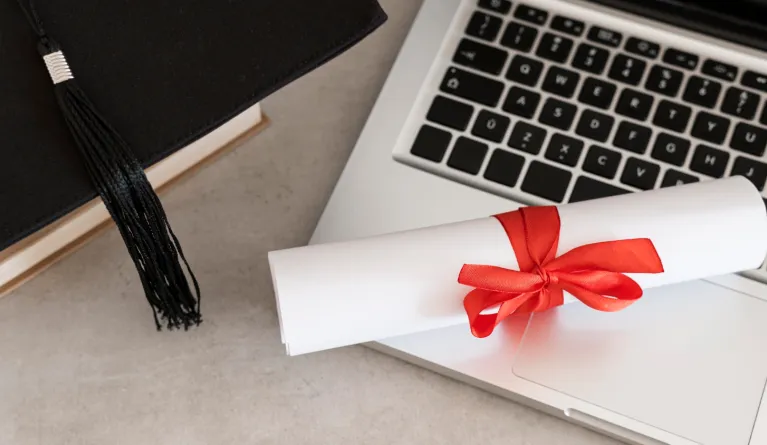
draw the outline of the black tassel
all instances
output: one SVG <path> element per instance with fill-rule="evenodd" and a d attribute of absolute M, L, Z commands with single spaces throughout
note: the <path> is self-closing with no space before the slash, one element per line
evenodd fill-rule
<path fill-rule="evenodd" d="M 137 269 L 158 330 L 162 328 L 162 320 L 169 329 L 186 328 L 201 324 L 199 285 L 170 226 L 160 201 L 148 180 L 140 163 L 124 140 L 98 112 L 86 95 L 77 84 L 60 47 L 45 33 L 31 0 L 18 0 L 39 38 L 39 48 L 54 84 L 54 91 L 63 116 L 81 154 L 92 181 L 119 230 Z M 180 260 L 183 261 L 194 288 L 193 293 Z"/>

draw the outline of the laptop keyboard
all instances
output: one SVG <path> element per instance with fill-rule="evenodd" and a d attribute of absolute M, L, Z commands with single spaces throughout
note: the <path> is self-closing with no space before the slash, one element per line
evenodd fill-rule
<path fill-rule="evenodd" d="M 741 174 L 763 191 L 767 177 L 767 110 L 764 97 L 767 92 L 767 75 L 634 36 L 521 3 L 504 0 L 479 0 L 457 45 L 410 150 L 410 155 L 437 165 L 429 171 L 449 177 L 472 175 L 471 185 L 497 192 L 500 185 L 509 197 L 534 204 L 573 202 Z M 757 271 L 756 278 L 767 279 L 767 272 Z"/>

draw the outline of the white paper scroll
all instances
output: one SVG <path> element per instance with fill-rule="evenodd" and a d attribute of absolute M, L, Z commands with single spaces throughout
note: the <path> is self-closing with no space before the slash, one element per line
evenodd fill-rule
<path fill-rule="evenodd" d="M 290 356 L 456 325 L 469 324 L 462 303 L 470 288 L 456 282 L 459 272 L 465 263 L 494 265 L 517 270 L 515 255 L 502 226 L 494 217 L 480 219 L 338 243 L 309 246 L 270 252 L 269 259 L 279 314 L 282 339 Z M 561 225 L 558 255 L 584 244 L 630 238 L 651 238 L 666 269 L 663 274 L 627 274 L 647 288 L 758 268 L 767 254 L 767 214 L 760 193 L 742 176 L 559 206 Z"/>

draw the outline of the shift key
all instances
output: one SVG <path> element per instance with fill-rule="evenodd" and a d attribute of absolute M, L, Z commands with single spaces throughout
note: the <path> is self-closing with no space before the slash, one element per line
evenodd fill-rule
<path fill-rule="evenodd" d="M 498 103 L 504 89 L 504 85 L 502 82 L 453 67 L 449 68 L 440 86 L 441 91 L 475 102 L 491 107 L 495 107 Z"/>

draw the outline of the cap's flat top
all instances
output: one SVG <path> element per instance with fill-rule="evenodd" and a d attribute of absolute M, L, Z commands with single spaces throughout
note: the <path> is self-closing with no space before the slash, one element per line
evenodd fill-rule
<path fill-rule="evenodd" d="M 382 22 L 382 11 L 373 0 L 317 0 L 298 2 L 275 0 L 243 1 L 192 0 L 180 2 L 167 0 L 117 1 L 84 0 L 75 2 L 45 1 L 35 2 L 48 34 L 60 44 L 78 83 L 112 125 L 123 136 L 146 167 L 206 133 L 269 94 L 347 48 Z M 0 250 L 96 196 L 57 106 L 50 77 L 37 50 L 36 38 L 15 1 L 0 1 L 0 210 Z"/>

